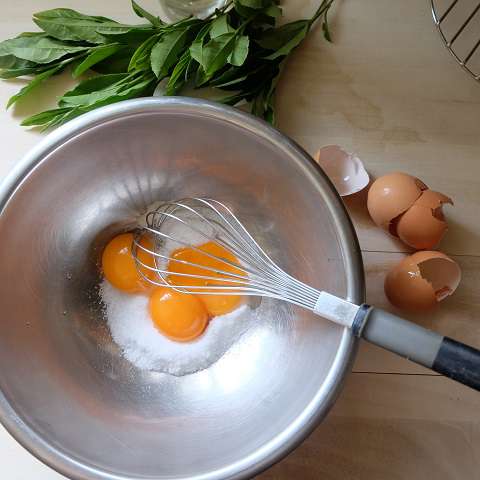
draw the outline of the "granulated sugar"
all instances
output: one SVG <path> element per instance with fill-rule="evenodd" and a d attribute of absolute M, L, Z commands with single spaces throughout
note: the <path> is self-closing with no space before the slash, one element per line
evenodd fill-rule
<path fill-rule="evenodd" d="M 191 342 L 181 343 L 170 340 L 159 332 L 155 327 L 150 317 L 148 309 L 149 298 L 144 295 L 134 295 L 121 292 L 109 284 L 107 280 L 103 280 L 100 286 L 100 295 L 105 307 L 105 315 L 113 339 L 121 349 L 124 357 L 140 369 L 153 370 L 179 376 L 189 374 L 207 368 L 223 356 L 229 349 L 246 331 L 255 319 L 256 313 L 245 304 L 229 314 L 213 318 L 203 335 Z"/>

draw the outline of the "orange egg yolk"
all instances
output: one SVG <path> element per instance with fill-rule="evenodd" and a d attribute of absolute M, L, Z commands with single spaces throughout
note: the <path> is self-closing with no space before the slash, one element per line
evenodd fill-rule
<path fill-rule="evenodd" d="M 105 277 L 112 285 L 120 290 L 131 293 L 141 292 L 147 290 L 149 286 L 148 282 L 140 274 L 132 254 L 133 233 L 124 233 L 115 237 L 108 243 L 103 252 L 102 259 L 102 269 Z M 138 259 L 143 263 L 151 267 L 155 266 L 153 256 L 138 248 L 137 255 Z M 155 279 L 156 273 L 144 267 L 140 267 L 142 272 L 147 278 Z M 150 240 L 143 238 L 140 242 L 141 245 L 150 250 L 154 248 Z"/>
<path fill-rule="evenodd" d="M 151 317 L 157 329 L 163 334 L 173 340 L 181 342 L 187 342 L 193 340 L 202 334 L 207 326 L 208 322 L 208 314 L 205 305 L 197 296 L 179 292 L 167 287 L 159 287 L 154 290 L 150 298 L 149 307 Z"/>
<path fill-rule="evenodd" d="M 230 273 L 246 276 L 242 269 L 239 269 L 219 259 L 224 259 L 234 264 L 240 265 L 240 263 L 234 254 L 220 245 L 214 242 L 209 242 L 197 247 L 198 251 L 190 247 L 181 248 L 174 251 L 171 256 L 168 266 L 169 275 L 168 280 L 171 284 L 180 286 L 184 285 L 195 286 L 212 286 L 216 285 L 235 286 L 235 284 L 221 279 L 232 278 L 227 274 Z M 238 308 L 242 300 L 242 295 L 223 295 L 212 293 L 198 296 L 204 304 L 210 316 L 217 316 L 227 314 Z M 219 278 L 217 279 L 206 279 L 189 277 L 175 274 L 186 274 Z M 174 260 L 179 260 L 189 262 L 199 266 L 187 265 Z M 207 267 L 216 270 L 221 270 L 229 273 L 221 273 L 201 267 Z M 220 258 L 218 259 L 212 258 L 200 252 L 204 252 Z M 210 292 L 215 292 L 214 288 Z"/>

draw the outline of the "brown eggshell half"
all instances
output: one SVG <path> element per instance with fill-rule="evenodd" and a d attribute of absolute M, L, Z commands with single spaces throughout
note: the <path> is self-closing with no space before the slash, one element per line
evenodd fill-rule
<path fill-rule="evenodd" d="M 443 253 L 435 251 L 424 251 L 417 252 L 411 256 L 418 266 L 420 270 L 421 276 L 431 284 L 435 292 L 438 301 L 442 300 L 453 293 L 457 288 L 461 280 L 461 270 L 457 263 L 452 259 Z"/>
<path fill-rule="evenodd" d="M 422 251 L 407 257 L 389 271 L 385 280 L 385 292 L 390 302 L 401 309 L 413 311 L 422 311 L 431 309 L 439 302 L 455 291 L 461 279 L 460 267 L 454 261 L 441 252 L 429 251 Z"/>
<path fill-rule="evenodd" d="M 398 219 L 395 223 L 395 232 L 400 239 L 405 243 L 410 246 L 417 249 L 432 249 L 439 243 L 447 230 L 448 226 L 444 218 L 442 210 L 442 205 L 446 203 L 454 204 L 450 198 L 438 192 L 426 189 L 410 208 L 402 215 Z"/>
<path fill-rule="evenodd" d="M 431 210 L 417 205 L 413 205 L 402 215 L 396 225 L 396 231 L 397 235 L 403 242 L 412 247 L 419 250 L 426 249 L 432 249 L 438 244 L 444 235 L 447 229 L 447 224 L 444 220 L 440 220 L 433 216 Z"/>
<path fill-rule="evenodd" d="M 368 193 L 367 206 L 369 212 L 375 224 L 386 230 L 389 230 L 390 223 L 397 217 L 410 208 L 421 195 L 423 190 L 427 189 L 426 185 L 418 179 L 405 173 L 395 172 L 378 178 L 371 186 Z"/>
<path fill-rule="evenodd" d="M 419 311 L 428 310 L 434 307 L 437 302 L 433 288 L 427 281 L 422 278 L 417 264 L 411 263 L 406 259 L 389 271 L 386 277 L 384 285 L 385 293 L 390 303 L 403 310 Z"/>

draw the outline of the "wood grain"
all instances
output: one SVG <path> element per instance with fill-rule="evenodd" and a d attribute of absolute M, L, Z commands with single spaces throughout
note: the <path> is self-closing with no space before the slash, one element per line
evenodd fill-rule
<path fill-rule="evenodd" d="M 333 45 L 323 41 L 320 29 L 314 31 L 289 62 L 278 96 L 280 127 L 312 153 L 324 144 L 337 143 L 357 152 L 373 177 L 399 170 L 415 174 L 432 188 L 453 197 L 455 205 L 447 213 L 452 225 L 441 247 L 447 254 L 480 255 L 480 230 L 475 221 L 479 196 L 478 185 L 480 98 L 480 87 L 456 65 L 441 43 L 432 21 L 428 1 L 405 0 L 401 2 L 383 2 L 379 0 L 345 0 L 338 3 L 332 19 Z M 404 251 L 405 247 L 373 226 L 366 215 L 354 215 L 354 221 L 363 249 L 377 251 Z M 299 10 L 296 1 L 291 16 L 306 14 L 313 9 L 314 1 L 300 2 Z"/>
<path fill-rule="evenodd" d="M 354 373 L 348 379 L 342 394 L 329 416 L 299 448 L 279 464 L 256 478 L 260 480 L 315 479 L 383 480 L 387 479 L 402 480 L 433 478 L 437 480 L 468 479 L 478 479 L 480 463 L 480 423 L 478 417 L 480 398 L 476 393 L 438 376 L 373 374 Z"/>

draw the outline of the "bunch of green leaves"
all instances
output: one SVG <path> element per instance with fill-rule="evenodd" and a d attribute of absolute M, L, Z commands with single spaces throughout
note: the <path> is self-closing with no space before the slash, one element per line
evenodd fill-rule
<path fill-rule="evenodd" d="M 234 106 L 242 102 L 249 102 L 252 113 L 275 123 L 274 101 L 276 86 L 286 60 L 291 53 L 304 39 L 317 19 L 321 19 L 324 36 L 330 41 L 327 14 L 334 0 L 323 0 L 312 18 L 276 26 L 282 12 L 276 0 L 234 0 L 204 19 L 190 17 L 171 24 L 166 24 L 132 0 L 133 11 L 146 22 L 138 25 L 123 24 L 105 17 L 85 15 L 70 9 L 60 8 L 34 14 L 33 20 L 42 31 L 22 33 L 18 37 L 0 42 L 0 78 L 6 79 L 30 75 L 32 80 L 8 101 L 8 108 L 43 82 L 69 68 L 74 78 L 84 77 L 87 72 L 94 72 L 94 76 L 83 78 L 75 88 L 65 93 L 58 101 L 58 108 L 40 113 L 24 120 L 22 125 L 52 128 L 93 109 L 126 99 L 151 95 L 162 80 L 166 83 L 164 95 L 178 95 L 188 85 L 197 88 L 210 87 L 226 92 L 219 101 Z"/>

